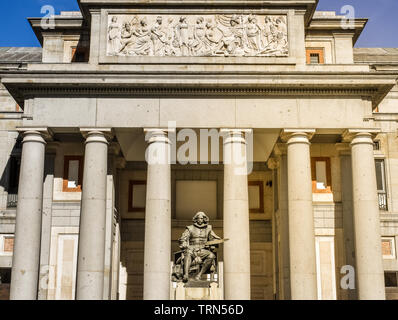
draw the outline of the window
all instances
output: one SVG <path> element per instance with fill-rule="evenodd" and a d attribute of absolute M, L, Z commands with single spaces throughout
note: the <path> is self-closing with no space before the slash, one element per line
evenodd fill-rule
<path fill-rule="evenodd" d="M 20 163 L 21 161 L 20 156 L 11 156 L 9 162 L 10 160 L 10 170 L 9 179 L 7 199 L 7 208 L 13 208 L 17 207 L 18 197 L 17 198 L 18 192 L 19 179 L 20 171 Z"/>
<path fill-rule="evenodd" d="M 382 210 L 386 211 L 388 210 L 387 201 L 386 184 L 385 177 L 385 166 L 384 159 L 377 159 L 375 160 L 376 172 L 376 177 L 377 187 L 378 197 L 379 209 Z"/>
<path fill-rule="evenodd" d="M 14 235 L 0 235 L 0 255 L 12 255 L 13 251 L 14 243 Z"/>
<path fill-rule="evenodd" d="M 331 186 L 331 169 L 330 158 L 326 157 L 312 157 L 311 160 L 312 184 L 313 193 L 332 193 Z"/>
<path fill-rule="evenodd" d="M 249 212 L 252 213 L 264 213 L 264 185 L 263 181 L 249 181 L 248 185 L 249 199 Z"/>
<path fill-rule="evenodd" d="M 64 156 L 64 169 L 63 188 L 63 192 L 82 192 L 83 164 L 83 156 Z"/>
<path fill-rule="evenodd" d="M 12 236 L 7 236 L 5 237 L 4 238 L 3 251 L 6 253 L 11 253 L 13 252 L 14 242 L 14 237 Z"/>
<path fill-rule="evenodd" d="M 380 150 L 380 141 L 378 140 L 374 140 L 373 144 L 373 148 L 375 152 L 376 151 Z"/>
<path fill-rule="evenodd" d="M 384 259 L 395 259 L 396 255 L 395 254 L 395 238 L 393 237 L 382 237 L 382 254 Z"/>
<path fill-rule="evenodd" d="M 307 48 L 306 51 L 306 60 L 307 64 L 324 64 L 324 49 L 322 48 Z"/>
<path fill-rule="evenodd" d="M 385 286 L 388 287 L 398 287 L 398 272 L 386 272 L 384 273 L 385 279 Z"/>
<path fill-rule="evenodd" d="M 20 170 L 20 166 L 21 160 L 20 156 L 11 156 L 10 159 L 10 172 L 9 189 L 9 193 L 18 193 L 18 189 Z"/>
<path fill-rule="evenodd" d="M 129 212 L 145 212 L 146 196 L 146 181 L 139 181 L 135 180 L 129 182 L 129 186 L 128 209 Z"/>

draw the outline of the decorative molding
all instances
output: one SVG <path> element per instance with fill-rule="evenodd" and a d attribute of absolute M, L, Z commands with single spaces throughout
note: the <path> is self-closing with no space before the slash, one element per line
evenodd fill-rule
<path fill-rule="evenodd" d="M 178 88 L 174 87 L 166 88 L 151 88 L 147 87 L 139 88 L 118 87 L 102 88 L 98 87 L 64 88 L 51 88 L 33 87 L 31 86 L 20 89 L 24 96 L 57 95 L 91 95 L 95 94 L 101 96 L 106 96 L 117 95 L 121 97 L 126 96 L 157 96 L 194 95 L 200 96 L 204 95 L 221 96 L 257 96 L 306 96 L 310 95 L 327 96 L 358 96 L 365 95 L 372 96 L 379 91 L 376 89 L 338 89 L 318 88 L 314 89 L 302 88 L 226 88 Z"/>
<path fill-rule="evenodd" d="M 113 140 L 114 134 L 113 130 L 112 128 L 92 127 L 84 127 L 80 128 L 80 131 L 83 137 L 87 140 L 91 133 L 98 133 L 103 134 L 108 143 Z"/>
<path fill-rule="evenodd" d="M 312 139 L 316 132 L 316 129 L 302 128 L 297 128 L 289 129 L 291 128 L 287 128 L 283 129 L 280 135 L 281 140 L 289 144 L 289 141 L 290 143 L 292 137 L 295 136 L 298 138 L 297 143 L 298 141 L 304 142 L 304 140 L 308 139 L 308 142 Z M 305 137 L 307 138 L 302 141 L 301 141 L 300 136 L 307 136 Z"/>
<path fill-rule="evenodd" d="M 51 129 L 47 127 L 33 127 L 25 126 L 23 127 L 18 127 L 17 126 L 16 131 L 22 134 L 24 134 L 28 132 L 35 132 L 40 133 L 41 137 L 47 142 L 52 141 L 53 135 L 53 133 Z"/>
<path fill-rule="evenodd" d="M 377 134 L 381 132 L 381 129 L 377 128 L 359 128 L 355 129 L 346 129 L 342 135 L 342 141 L 347 143 L 352 142 L 353 139 L 357 136 L 370 136 L 372 140 L 376 137 Z"/>
<path fill-rule="evenodd" d="M 242 15 L 230 14 L 177 15 L 165 14 L 160 15 L 152 14 L 127 14 L 108 15 L 107 36 L 107 56 L 140 56 L 195 57 L 233 56 L 240 57 L 281 57 L 288 56 L 288 28 L 286 15 L 260 15 L 246 14 Z"/>

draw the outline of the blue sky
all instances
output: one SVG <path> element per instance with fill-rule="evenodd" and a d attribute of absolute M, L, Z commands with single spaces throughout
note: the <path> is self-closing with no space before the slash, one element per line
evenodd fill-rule
<path fill-rule="evenodd" d="M 355 10 L 355 17 L 369 18 L 369 21 L 363 33 L 357 43 L 356 47 L 393 47 L 398 48 L 398 0 L 320 0 L 317 10 L 332 10 L 340 13 L 341 8 L 346 5 L 352 5 Z M 40 13 L 42 5 L 52 5 L 55 9 L 56 13 L 63 11 L 78 10 L 77 0 L 0 0 L 0 18 L 2 28 L 0 28 L 0 46 L 40 46 L 26 19 L 28 17 L 39 17 L 44 15 Z"/>

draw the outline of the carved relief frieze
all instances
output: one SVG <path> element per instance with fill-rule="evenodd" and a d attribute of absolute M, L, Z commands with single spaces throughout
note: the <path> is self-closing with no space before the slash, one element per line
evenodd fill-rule
<path fill-rule="evenodd" d="M 281 57 L 288 56 L 288 42 L 287 15 L 281 15 L 157 15 L 153 14 L 143 15 L 131 15 L 116 14 L 108 16 L 107 43 L 107 56 L 135 56 L 202 57 L 232 56 L 239 57 Z"/>

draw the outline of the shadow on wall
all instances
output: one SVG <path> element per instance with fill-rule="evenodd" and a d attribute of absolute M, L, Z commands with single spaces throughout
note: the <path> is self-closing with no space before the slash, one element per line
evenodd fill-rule
<path fill-rule="evenodd" d="M 15 144 L 13 148 L 2 173 L 1 174 L 0 183 L 0 187 L 3 187 L 5 192 L 7 192 L 8 196 L 7 203 L 7 207 L 16 207 L 17 203 L 17 198 L 19 179 L 20 170 L 21 156 L 22 148 L 21 139 L 18 139 Z"/>

